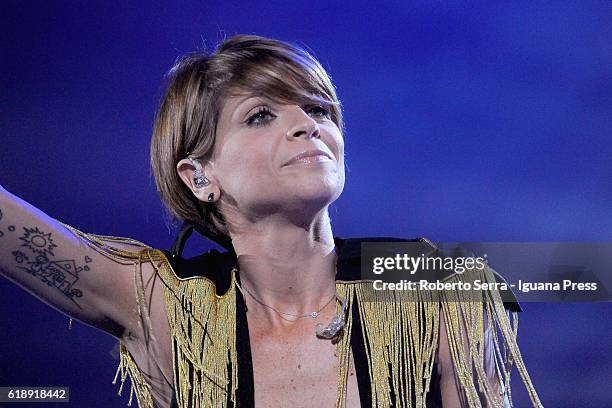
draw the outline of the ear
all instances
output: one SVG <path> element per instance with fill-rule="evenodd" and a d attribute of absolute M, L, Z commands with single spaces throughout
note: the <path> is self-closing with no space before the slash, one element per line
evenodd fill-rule
<path fill-rule="evenodd" d="M 178 162 L 176 169 L 180 178 L 191 191 L 197 199 L 205 203 L 212 202 L 216 202 L 220 196 L 220 190 L 217 184 L 209 174 L 204 173 L 211 183 L 206 186 L 195 186 L 194 177 L 195 168 L 189 159 L 183 159 Z M 213 193 L 214 197 L 212 201 L 209 201 L 208 198 L 211 193 Z M 203 169 L 205 168 L 205 164 L 202 160 L 198 161 L 202 164 Z"/>

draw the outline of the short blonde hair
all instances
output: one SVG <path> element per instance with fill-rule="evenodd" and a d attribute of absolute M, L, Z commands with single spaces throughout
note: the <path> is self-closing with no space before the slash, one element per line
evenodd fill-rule
<path fill-rule="evenodd" d="M 212 54 L 200 51 L 180 57 L 166 77 L 168 82 L 155 119 L 151 142 L 150 161 L 158 192 L 171 218 L 192 223 L 223 246 L 231 247 L 231 241 L 225 219 L 215 204 L 200 202 L 179 177 L 176 170 L 177 163 L 188 156 L 209 158 L 215 142 L 217 124 L 223 102 L 228 97 L 245 93 L 264 96 L 279 102 L 315 103 L 330 108 L 331 119 L 343 133 L 344 129 L 341 107 L 329 75 L 317 60 L 302 47 L 286 42 L 254 35 L 236 35 L 220 43 Z"/>

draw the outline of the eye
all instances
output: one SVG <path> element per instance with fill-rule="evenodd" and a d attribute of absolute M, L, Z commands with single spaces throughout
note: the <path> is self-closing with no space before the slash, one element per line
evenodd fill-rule
<path fill-rule="evenodd" d="M 315 112 L 313 113 L 317 116 L 328 118 L 331 118 L 331 113 L 330 109 L 327 108 L 319 105 L 311 105 L 306 107 L 307 112 Z"/>
<path fill-rule="evenodd" d="M 265 119 L 269 117 L 272 118 L 276 117 L 270 110 L 267 106 L 261 106 L 256 113 L 249 117 L 246 122 L 248 126 L 261 126 L 265 125 L 270 122 L 271 119 Z"/>

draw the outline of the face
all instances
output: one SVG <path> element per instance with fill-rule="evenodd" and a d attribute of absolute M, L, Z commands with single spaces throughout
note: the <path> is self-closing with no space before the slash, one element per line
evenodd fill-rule
<path fill-rule="evenodd" d="M 339 197 L 343 189 L 345 180 L 344 163 L 344 142 L 340 131 L 330 117 L 329 108 L 317 105 L 303 105 L 274 102 L 268 98 L 249 95 L 227 97 L 220 113 L 212 159 L 205 164 L 205 174 L 210 174 L 221 190 L 222 212 L 228 217 L 233 210 L 247 217 L 259 217 L 274 213 L 310 214 L 319 212 Z M 300 159 L 295 157 L 303 152 L 320 151 L 317 155 Z"/>

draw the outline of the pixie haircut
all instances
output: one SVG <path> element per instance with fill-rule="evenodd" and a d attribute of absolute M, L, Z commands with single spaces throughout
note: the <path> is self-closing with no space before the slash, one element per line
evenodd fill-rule
<path fill-rule="evenodd" d="M 225 218 L 215 204 L 199 201 L 179 177 L 176 168 L 179 161 L 190 156 L 206 160 L 211 156 L 216 137 L 216 130 L 221 109 L 226 98 L 239 95 L 263 96 L 280 103 L 317 104 L 328 108 L 332 120 L 343 134 L 344 130 L 340 103 L 330 78 L 319 62 L 308 52 L 299 46 L 286 42 L 254 35 L 236 35 L 220 43 L 212 54 L 201 51 L 180 57 L 166 76 L 167 83 L 155 120 L 151 142 L 150 161 L 157 189 L 171 221 L 187 221 L 225 247 L 231 248 L 231 242 Z"/>

